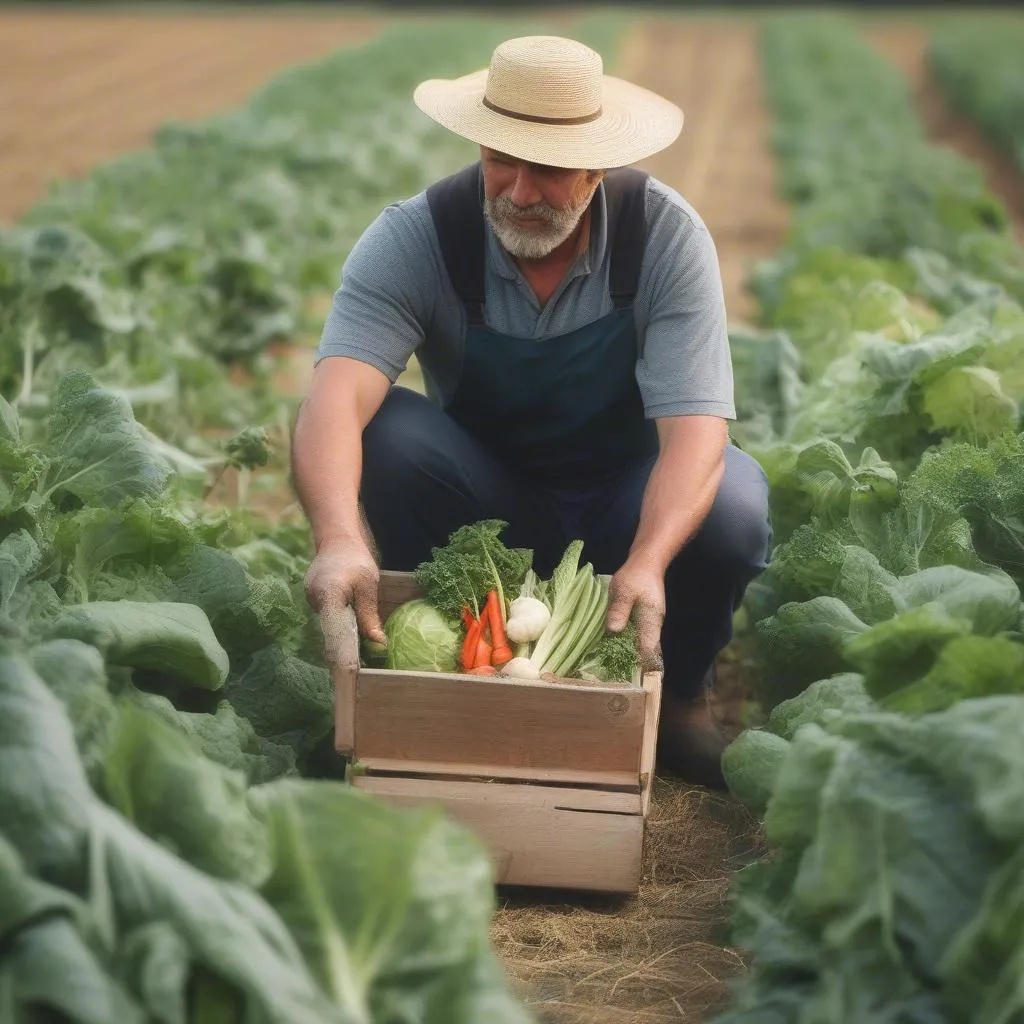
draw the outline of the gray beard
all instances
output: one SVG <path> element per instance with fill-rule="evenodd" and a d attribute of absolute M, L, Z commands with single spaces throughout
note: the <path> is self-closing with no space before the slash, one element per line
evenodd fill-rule
<path fill-rule="evenodd" d="M 485 214 L 496 236 L 503 246 L 512 256 L 522 259 L 540 259 L 548 255 L 569 238 L 577 227 L 590 201 L 590 195 L 581 203 L 562 210 L 553 208 L 544 203 L 525 208 L 517 207 L 506 195 L 492 199 L 485 196 L 484 205 Z M 516 224 L 511 218 L 516 215 L 542 218 L 543 223 L 524 227 Z"/>

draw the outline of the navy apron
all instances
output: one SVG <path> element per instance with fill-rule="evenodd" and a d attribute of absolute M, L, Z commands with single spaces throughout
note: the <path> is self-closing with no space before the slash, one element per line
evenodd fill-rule
<path fill-rule="evenodd" d="M 487 326 L 484 317 L 485 230 L 482 175 L 479 162 L 431 186 L 427 194 L 447 272 L 467 314 L 458 384 L 444 406 L 449 416 L 509 465 L 529 476 L 559 487 L 592 486 L 648 460 L 658 452 L 656 424 L 645 417 L 636 375 L 638 344 L 632 308 L 645 244 L 645 173 L 630 169 L 610 170 L 604 181 L 611 258 L 609 284 L 614 309 L 607 315 L 568 334 L 539 340 L 500 334 Z"/>

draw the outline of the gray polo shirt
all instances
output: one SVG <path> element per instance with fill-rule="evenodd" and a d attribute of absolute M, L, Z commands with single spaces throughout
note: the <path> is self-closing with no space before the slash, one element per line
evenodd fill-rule
<path fill-rule="evenodd" d="M 374 365 L 394 383 L 414 352 L 423 369 L 428 395 L 445 402 L 456 386 L 466 315 L 447 277 L 425 192 L 385 208 L 358 240 L 344 264 L 341 281 L 324 327 L 317 357 L 348 356 Z M 646 194 L 647 240 L 634 308 L 639 352 L 636 375 L 647 417 L 702 414 L 734 419 L 733 381 L 721 278 L 714 241 L 696 211 L 675 191 L 651 177 Z M 485 318 L 494 332 L 542 342 L 574 331 L 613 311 L 608 284 L 610 260 L 603 184 L 595 194 L 590 244 L 573 265 L 556 292 L 542 309 L 523 275 L 487 225 L 486 229 Z"/>

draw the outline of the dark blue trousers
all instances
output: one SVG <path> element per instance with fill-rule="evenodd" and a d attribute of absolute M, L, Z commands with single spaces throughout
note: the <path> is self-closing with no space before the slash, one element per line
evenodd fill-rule
<path fill-rule="evenodd" d="M 411 571 L 459 526 L 486 518 L 502 519 L 510 524 L 502 539 L 510 546 L 533 548 L 535 569 L 542 577 L 550 574 L 572 538 L 584 540 L 583 560 L 592 562 L 597 573 L 613 574 L 624 563 L 638 526 L 643 493 L 653 465 L 652 460 L 599 487 L 582 491 L 557 491 L 509 468 L 425 396 L 396 386 L 364 432 L 361 500 L 385 570 Z M 750 581 L 766 567 L 771 541 L 767 479 L 756 461 L 733 446 L 728 447 L 724 476 L 711 511 L 698 533 L 671 564 L 666 575 L 666 615 L 662 636 L 666 692 L 681 698 L 697 697 L 718 652 L 731 641 L 733 613 Z"/>

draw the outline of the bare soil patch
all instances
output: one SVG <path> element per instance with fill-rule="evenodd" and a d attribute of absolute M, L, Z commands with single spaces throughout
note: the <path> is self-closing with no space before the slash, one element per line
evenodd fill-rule
<path fill-rule="evenodd" d="M 930 137 L 934 142 L 954 149 L 975 163 L 983 170 L 989 189 L 1006 204 L 1017 240 L 1024 242 L 1024 176 L 1011 157 L 988 140 L 973 123 L 953 112 L 930 73 L 927 63 L 928 31 L 923 27 L 898 23 L 888 23 L 869 27 L 867 35 L 883 54 L 907 77 L 919 115 Z"/>
<path fill-rule="evenodd" d="M 627 45 L 620 74 L 675 101 L 684 111 L 684 132 L 673 146 L 645 162 L 644 167 L 681 193 L 706 223 L 717 246 L 730 318 L 740 320 L 750 317 L 756 308 L 744 285 L 752 263 L 777 251 L 789 218 L 787 206 L 778 198 L 774 164 L 768 144 L 769 117 L 761 96 L 755 25 L 738 19 L 680 20 L 653 21 L 635 32 Z"/>
<path fill-rule="evenodd" d="M 286 66 L 323 57 L 338 48 L 364 41 L 379 29 L 383 19 L 357 15 L 240 13 L 229 15 L 183 15 L 179 13 L 122 13 L 14 8 L 0 11 L 0 222 L 13 220 L 44 194 L 51 181 L 80 176 L 99 163 L 147 145 L 156 127 L 168 121 L 198 120 L 243 103 L 253 91 Z"/>

